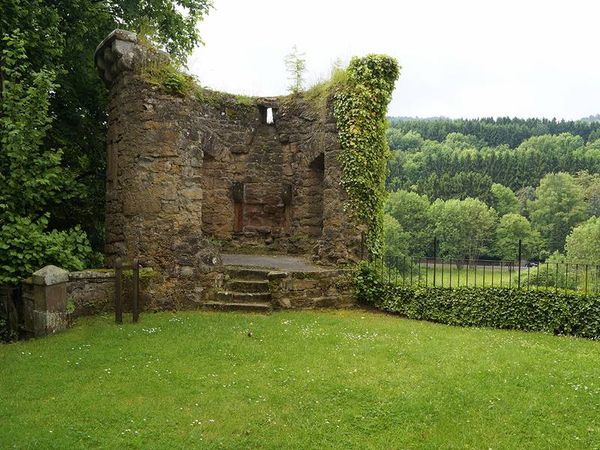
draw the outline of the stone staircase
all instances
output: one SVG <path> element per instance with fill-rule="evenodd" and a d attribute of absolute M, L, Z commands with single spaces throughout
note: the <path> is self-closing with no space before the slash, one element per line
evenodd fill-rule
<path fill-rule="evenodd" d="M 267 269 L 247 268 L 237 268 L 231 267 L 226 269 L 224 285 L 216 294 L 215 299 L 204 303 L 203 307 L 213 309 L 231 311 L 261 312 L 268 313 L 273 309 L 268 275 L 271 271 Z"/>

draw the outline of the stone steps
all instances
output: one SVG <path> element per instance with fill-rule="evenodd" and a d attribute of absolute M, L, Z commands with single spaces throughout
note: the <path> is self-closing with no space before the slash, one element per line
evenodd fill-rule
<path fill-rule="evenodd" d="M 264 293 L 269 292 L 269 282 L 262 280 L 245 280 L 231 279 L 226 282 L 225 290 L 236 292 L 257 293 Z"/>
<path fill-rule="evenodd" d="M 253 303 L 256 302 L 260 302 L 271 303 L 271 293 L 269 292 L 262 293 L 248 292 L 235 292 L 223 290 L 218 292 L 217 291 L 216 299 L 219 301 L 229 301 L 238 303 L 247 302 Z"/>
<path fill-rule="evenodd" d="M 270 271 L 266 269 L 239 267 L 228 267 L 226 271 L 227 278 L 225 282 L 224 288 L 216 293 L 214 300 L 204 303 L 205 308 L 227 311 L 271 312 L 273 308 L 272 306 L 270 288 L 268 276 Z"/>
<path fill-rule="evenodd" d="M 271 303 L 253 303 L 245 302 L 241 303 L 229 302 L 210 301 L 203 303 L 202 307 L 207 309 L 211 309 L 223 311 L 237 311 L 252 312 L 269 313 L 272 311 L 272 307 Z"/>
<path fill-rule="evenodd" d="M 227 273 L 231 279 L 238 280 L 259 281 L 263 281 L 268 280 L 268 276 L 271 271 L 268 269 L 232 267 L 227 269 Z"/>

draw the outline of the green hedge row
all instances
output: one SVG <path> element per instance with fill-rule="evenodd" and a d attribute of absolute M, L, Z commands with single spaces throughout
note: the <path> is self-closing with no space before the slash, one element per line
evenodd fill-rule
<path fill-rule="evenodd" d="M 356 288 L 359 301 L 373 305 L 388 312 L 397 313 L 412 319 L 425 320 L 452 325 L 463 326 L 490 327 L 502 329 L 515 329 L 527 331 L 539 331 L 563 335 L 570 335 L 595 339 L 600 339 L 600 296 L 561 292 L 507 288 L 476 288 L 472 287 L 454 288 L 402 286 L 387 282 L 370 266 L 365 264 L 360 267 L 356 277 Z"/>

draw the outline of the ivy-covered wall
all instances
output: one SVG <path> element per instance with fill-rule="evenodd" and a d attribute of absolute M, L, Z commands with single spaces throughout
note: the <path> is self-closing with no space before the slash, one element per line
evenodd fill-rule
<path fill-rule="evenodd" d="M 340 157 L 342 168 L 342 184 L 348 194 L 347 208 L 353 218 L 365 229 L 366 247 L 374 257 L 379 255 L 382 249 L 383 217 L 383 205 L 385 198 L 385 181 L 389 151 L 385 135 L 387 123 L 386 116 L 387 109 L 400 69 L 396 60 L 386 55 L 370 55 L 360 58 L 353 58 L 348 66 L 346 82 L 335 95 L 334 110 L 342 150 Z"/>

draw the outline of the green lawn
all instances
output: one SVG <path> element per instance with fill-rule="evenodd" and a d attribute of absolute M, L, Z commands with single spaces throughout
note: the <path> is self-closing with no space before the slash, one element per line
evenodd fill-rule
<path fill-rule="evenodd" d="M 600 342 L 538 334 L 481 329 L 463 329 L 361 311 L 283 312 L 268 315 L 190 312 L 143 315 L 141 324 L 117 326 L 106 316 L 80 320 L 73 329 L 50 338 L 0 346 L 0 448 L 274 448 L 372 448 L 581 449 L 600 448 Z"/>

